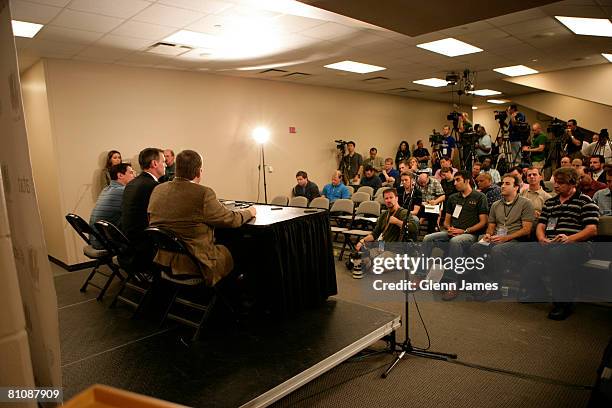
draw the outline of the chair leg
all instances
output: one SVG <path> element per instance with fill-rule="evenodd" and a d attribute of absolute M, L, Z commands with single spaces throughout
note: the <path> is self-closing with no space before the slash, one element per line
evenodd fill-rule
<path fill-rule="evenodd" d="M 118 292 L 115 296 L 110 306 L 110 308 L 114 308 L 119 298 L 122 294 L 125 289 L 126 286 L 130 281 L 134 275 L 135 274 L 129 273 L 128 274 L 128 275 L 123 282 Z"/>
<path fill-rule="evenodd" d="M 179 292 L 180 288 L 177 284 L 173 283 L 172 284 L 174 289 L 172 297 L 164 313 L 160 322 L 160 327 L 163 326 L 163 325 L 166 320 L 168 315 L 174 304 Z"/>
<path fill-rule="evenodd" d="M 112 270 L 112 273 L 108 278 L 104 286 L 97 297 L 97 301 L 101 301 L 103 298 L 106 292 L 110 286 L 115 276 L 119 276 L 120 273 L 117 267 L 110 262 L 110 263 L 105 264 Z"/>
<path fill-rule="evenodd" d="M 85 292 L 90 281 L 97 272 L 100 265 L 100 261 L 97 261 L 95 266 L 94 266 L 92 270 L 84 282 L 81 288 L 80 287 L 80 292 L 84 293 Z"/>
<path fill-rule="evenodd" d="M 197 341 L 198 339 L 203 325 L 205 325 L 208 319 L 217 300 L 217 295 L 216 290 L 207 306 L 205 311 L 192 338 L 192 341 Z"/>
<path fill-rule="evenodd" d="M 344 234 L 343 233 L 344 239 L 344 240 L 342 248 L 340 252 L 338 260 L 341 261 L 343 260 L 344 251 L 345 251 L 347 244 L 350 239 L 348 235 Z"/>

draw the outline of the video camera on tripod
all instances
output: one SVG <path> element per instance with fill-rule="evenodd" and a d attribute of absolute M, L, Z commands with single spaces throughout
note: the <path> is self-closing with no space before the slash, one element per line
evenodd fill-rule
<path fill-rule="evenodd" d="M 462 115 L 460 112 L 456 111 L 451 111 L 447 116 L 447 120 L 453 122 L 453 129 L 457 130 L 458 128 L 458 123 L 459 119 Z"/>
<path fill-rule="evenodd" d="M 438 132 L 434 129 L 433 128 L 431 136 L 430 134 L 429 137 L 429 141 L 433 151 L 439 151 L 443 142 L 444 138 L 444 136 Z"/>
<path fill-rule="evenodd" d="M 342 153 L 342 156 L 344 156 L 346 152 L 346 146 L 348 142 L 343 140 L 335 140 L 337 150 Z"/>
<path fill-rule="evenodd" d="M 563 139 L 566 134 L 566 131 L 567 127 L 566 122 L 563 121 L 558 119 L 559 118 L 554 118 L 551 122 L 547 128 L 547 132 L 551 134 L 557 139 Z"/>

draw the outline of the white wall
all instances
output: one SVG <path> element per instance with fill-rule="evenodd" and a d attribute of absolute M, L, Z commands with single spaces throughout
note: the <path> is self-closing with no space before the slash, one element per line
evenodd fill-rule
<path fill-rule="evenodd" d="M 249 200 L 257 199 L 257 167 L 260 149 L 250 140 L 250 131 L 257 125 L 269 126 L 273 137 L 265 149 L 266 161 L 275 171 L 267 176 L 269 197 L 279 194 L 287 194 L 295 182 L 294 175 L 297 170 L 307 170 L 311 179 L 321 186 L 327 183 L 336 164 L 334 139 L 355 140 L 359 152 L 365 155 L 371 146 L 377 146 L 381 157 L 393 156 L 400 141 L 406 139 L 411 145 L 418 139 L 426 139 L 433 127 L 440 129 L 449 110 L 447 104 L 378 94 L 272 81 L 236 78 L 191 72 L 129 67 L 58 60 L 47 60 L 45 66 L 46 80 L 52 135 L 58 155 L 57 167 L 62 215 L 72 210 L 88 219 L 99 189 L 99 173 L 106 150 L 116 149 L 135 164 L 138 152 L 145 147 L 173 148 L 176 152 L 188 148 L 201 152 L 204 157 L 204 184 L 212 186 L 220 197 Z M 67 256 L 63 261 L 70 265 L 83 260 L 77 235 L 65 228 L 63 236 L 55 237 L 66 244 Z M 288 133 L 289 126 L 297 127 L 297 134 Z M 24 86 L 28 84 L 28 75 L 24 75 Z"/>

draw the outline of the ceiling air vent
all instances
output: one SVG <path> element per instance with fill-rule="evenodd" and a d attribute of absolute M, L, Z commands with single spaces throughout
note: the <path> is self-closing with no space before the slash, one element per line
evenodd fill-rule
<path fill-rule="evenodd" d="M 401 88 L 395 88 L 387 90 L 386 91 L 386 92 L 397 93 L 422 93 L 422 91 L 420 90 L 414 89 L 410 89 L 403 87 L 399 87 Z"/>
<path fill-rule="evenodd" d="M 277 77 L 282 76 L 288 72 L 288 71 L 276 69 L 268 69 L 258 73 L 258 75 L 269 77 Z"/>
<path fill-rule="evenodd" d="M 311 74 L 299 72 L 292 72 L 294 73 L 287 74 L 282 77 L 294 80 L 299 80 L 307 78 L 311 76 Z"/>
<path fill-rule="evenodd" d="M 389 78 L 378 76 L 379 77 L 374 77 L 365 79 L 362 81 L 369 84 L 373 84 L 385 82 L 389 80 Z"/>
<path fill-rule="evenodd" d="M 178 56 L 184 54 L 184 53 L 192 50 L 192 48 L 190 47 L 168 43 L 158 42 L 147 49 L 146 52 L 152 53 L 160 55 L 173 56 Z"/>

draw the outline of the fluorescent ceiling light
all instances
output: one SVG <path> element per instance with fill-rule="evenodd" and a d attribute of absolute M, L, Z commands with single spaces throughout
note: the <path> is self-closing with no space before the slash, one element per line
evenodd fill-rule
<path fill-rule="evenodd" d="M 498 95 L 502 93 L 500 92 L 495 90 L 485 89 L 480 89 L 482 90 L 477 90 L 469 92 L 470 93 L 471 93 L 478 96 L 489 96 Z"/>
<path fill-rule="evenodd" d="M 523 65 L 517 65 L 515 66 L 502 67 L 493 69 L 496 72 L 498 72 L 508 76 L 519 76 L 533 74 L 538 73 L 538 71 Z"/>
<path fill-rule="evenodd" d="M 430 78 L 426 79 L 418 80 L 413 81 L 413 83 L 433 87 L 440 87 L 447 86 L 448 82 L 444 80 L 436 78 Z"/>
<path fill-rule="evenodd" d="M 482 52 L 483 50 L 479 48 L 453 38 L 446 38 L 446 39 L 425 43 L 416 45 L 417 47 L 441 54 L 451 57 L 473 53 Z"/>
<path fill-rule="evenodd" d="M 612 37 L 612 23 L 609 19 L 589 18 L 556 16 L 554 17 L 576 34 L 581 35 Z"/>
<path fill-rule="evenodd" d="M 369 73 L 384 70 L 387 68 L 356 62 L 347 60 L 341 62 L 325 65 L 324 67 L 333 69 L 340 70 L 357 73 Z"/>
<path fill-rule="evenodd" d="M 479 107 L 473 106 L 472 105 L 472 110 L 477 110 L 478 108 Z"/>
<path fill-rule="evenodd" d="M 600 54 L 610 62 L 612 62 L 612 54 L 606 53 L 604 53 Z"/>
<path fill-rule="evenodd" d="M 502 104 L 510 102 L 508 100 L 492 99 L 488 99 L 487 101 L 488 103 L 497 104 Z"/>
<path fill-rule="evenodd" d="M 21 21 L 16 20 L 12 20 L 12 27 L 14 36 L 18 37 L 22 37 L 33 38 L 39 31 L 44 25 L 39 24 Z"/>
<path fill-rule="evenodd" d="M 163 39 L 162 42 L 188 46 L 196 48 L 210 48 L 216 46 L 218 43 L 218 39 L 211 35 L 185 30 L 179 30 L 173 34 Z"/>

